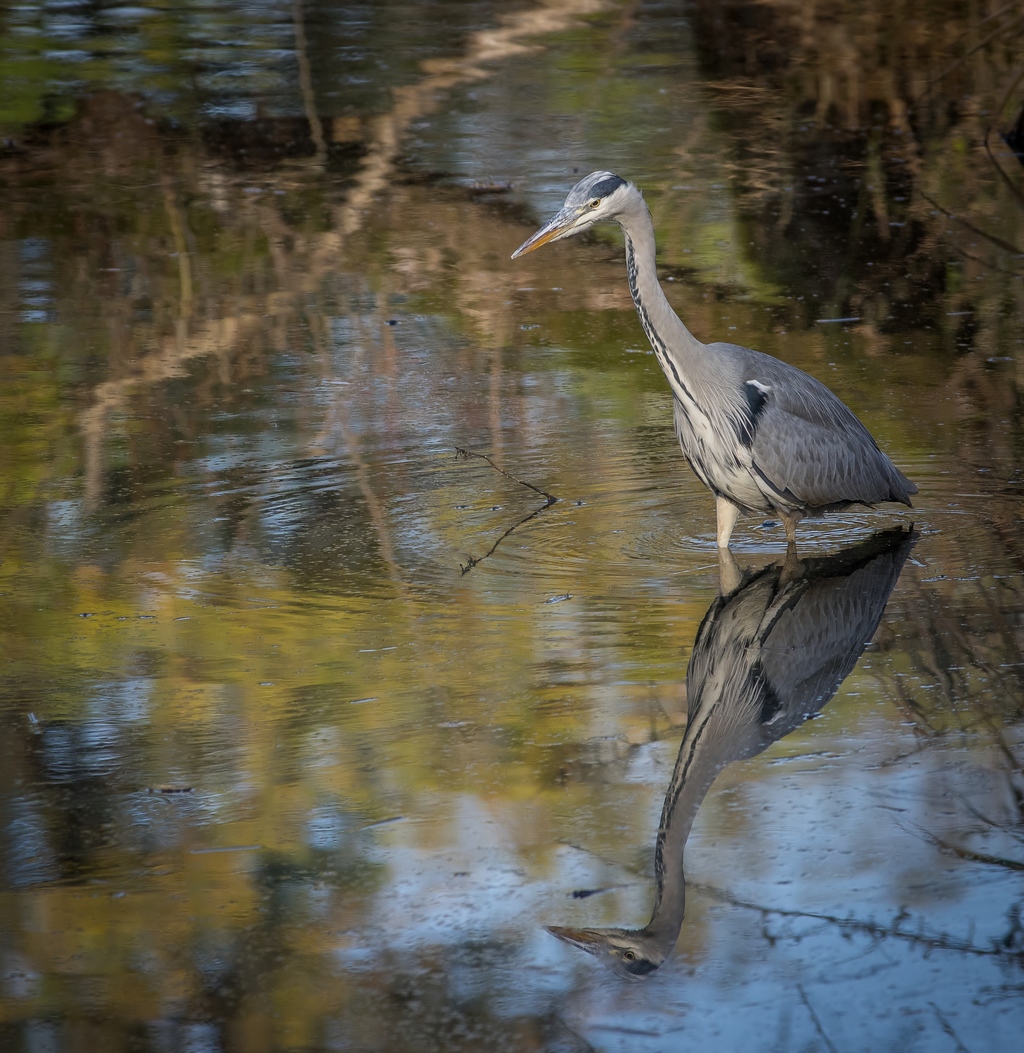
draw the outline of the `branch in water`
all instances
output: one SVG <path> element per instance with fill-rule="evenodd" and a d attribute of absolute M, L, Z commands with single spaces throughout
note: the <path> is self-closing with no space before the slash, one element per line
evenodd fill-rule
<path fill-rule="evenodd" d="M 790 910 L 749 902 L 733 896 L 724 890 L 700 883 L 693 882 L 689 886 L 728 904 L 766 915 L 817 920 L 837 926 L 843 931 L 864 933 L 877 939 L 896 938 L 927 949 L 943 950 L 980 957 L 993 957 L 1024 963 L 1024 957 L 1020 950 L 997 943 L 990 948 L 982 947 L 944 933 L 930 934 L 919 928 L 917 932 L 909 931 L 901 925 L 909 916 L 905 911 L 898 914 L 888 926 L 851 917 L 845 918 L 822 913 Z"/>
<path fill-rule="evenodd" d="M 838 1053 L 837 1049 L 828 1036 L 824 1029 L 819 1017 L 810 1002 L 802 985 L 798 984 L 797 989 L 800 995 L 802 1001 L 808 1011 L 817 1032 L 828 1050 L 832 1053 Z"/>
<path fill-rule="evenodd" d="M 954 855 L 962 859 L 1017 871 L 1024 871 L 1024 862 L 1003 857 L 994 856 L 987 853 L 979 852 L 953 844 L 944 840 L 915 824 L 909 824 L 914 826 L 922 836 L 942 852 Z"/>
<path fill-rule="evenodd" d="M 930 1002 L 929 1004 L 933 1010 L 945 1034 L 952 1039 L 956 1047 L 956 1053 L 969 1053 L 969 1051 L 959 1038 L 952 1026 L 944 1016 L 934 1002 Z"/>
<path fill-rule="evenodd" d="M 994 941 L 990 947 L 978 946 L 969 939 L 964 940 L 943 932 L 926 933 L 921 922 L 916 931 L 910 931 L 902 925 L 911 916 L 903 909 L 887 925 L 850 916 L 843 917 L 822 913 L 781 908 L 744 900 L 723 889 L 700 882 L 688 882 L 687 887 L 733 906 L 758 913 L 764 919 L 773 915 L 777 917 L 816 920 L 839 928 L 842 933 L 858 933 L 869 936 L 879 943 L 886 938 L 897 938 L 927 951 L 940 950 L 980 957 L 997 958 L 1024 966 L 1024 949 L 1019 947 L 1017 937 L 1021 930 L 1018 921 L 1013 920 L 1010 931 L 1006 936 Z M 609 866 L 617 867 L 639 877 L 643 876 L 634 868 L 568 841 L 559 841 L 564 845 L 585 853 Z"/>
<path fill-rule="evenodd" d="M 556 502 L 558 498 L 530 483 L 520 479 L 495 464 L 489 456 L 462 448 L 456 447 L 456 457 L 466 459 L 473 457 L 479 458 L 485 461 L 493 468 L 505 477 L 518 484 L 526 487 L 546 498 L 545 508 Z"/>
<path fill-rule="evenodd" d="M 553 504 L 557 502 L 558 498 L 534 485 L 518 478 L 497 465 L 489 456 L 462 448 L 456 447 L 456 458 L 468 459 L 474 457 L 482 459 L 498 472 L 513 482 L 526 487 L 545 498 L 545 503 L 519 520 L 503 532 L 485 554 L 479 557 L 470 557 L 466 564 L 460 564 L 461 574 L 465 575 L 475 566 L 493 554 L 502 541 L 522 525 L 534 518 Z"/>

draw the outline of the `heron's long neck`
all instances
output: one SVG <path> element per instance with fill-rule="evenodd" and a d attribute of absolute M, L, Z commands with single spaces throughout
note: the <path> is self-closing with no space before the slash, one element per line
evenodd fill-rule
<path fill-rule="evenodd" d="M 663 370 L 671 383 L 684 384 L 692 363 L 705 351 L 704 345 L 692 335 L 669 304 L 657 276 L 655 257 L 655 240 L 653 223 L 647 205 L 641 200 L 637 206 L 619 217 L 625 236 L 627 273 L 631 294 L 642 325 Z"/>

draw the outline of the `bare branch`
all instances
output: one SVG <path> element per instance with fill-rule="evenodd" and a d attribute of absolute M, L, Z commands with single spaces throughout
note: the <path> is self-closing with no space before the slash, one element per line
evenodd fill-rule
<path fill-rule="evenodd" d="M 822 913 L 783 909 L 745 901 L 713 886 L 692 882 L 689 886 L 728 904 L 765 915 L 816 920 L 828 923 L 848 932 L 855 932 L 875 938 L 895 938 L 929 950 L 942 950 L 979 957 L 993 957 L 1016 962 L 1024 966 L 1024 954 L 1014 948 L 997 945 L 990 948 L 982 947 L 944 933 L 929 934 L 924 931 L 911 932 L 902 927 L 903 923 L 909 916 L 905 911 L 901 911 L 888 926 L 871 921 L 865 921 L 852 917 L 843 918 Z"/>
<path fill-rule="evenodd" d="M 817 1014 L 809 1000 L 802 984 L 798 984 L 797 988 L 804 1006 L 805 1005 L 819 1035 L 830 1053 L 838 1053 L 837 1049 L 827 1035 Z"/>
<path fill-rule="evenodd" d="M 494 552 L 500 544 L 506 538 L 518 528 L 534 518 L 550 506 L 550 502 L 534 510 L 505 530 L 498 538 L 486 553 L 479 557 L 469 557 L 467 564 L 460 564 L 461 575 L 464 575 Z"/>
<path fill-rule="evenodd" d="M 557 502 L 558 498 L 530 483 L 518 478 L 497 465 L 489 456 L 462 448 L 456 446 L 456 456 L 465 459 L 472 457 L 483 459 L 493 468 L 505 477 L 518 484 L 526 487 L 546 498 L 546 507 Z"/>
<path fill-rule="evenodd" d="M 971 1053 L 961 1041 L 952 1026 L 943 1016 L 938 1007 L 934 1003 L 929 1002 L 943 1030 L 955 1043 L 957 1053 Z"/>
<path fill-rule="evenodd" d="M 463 576 L 494 552 L 504 539 L 520 527 L 537 516 L 559 500 L 557 497 L 530 483 L 518 478 L 496 464 L 489 456 L 462 448 L 456 446 L 456 457 L 467 459 L 474 457 L 482 459 L 498 472 L 510 480 L 531 490 L 545 498 L 545 503 L 519 520 L 504 531 L 485 554 L 479 557 L 470 557 L 466 564 L 459 564 Z"/>
<path fill-rule="evenodd" d="M 924 191 L 919 189 L 918 191 L 925 200 L 949 218 L 959 223 L 971 231 L 1004 251 L 1019 257 L 1022 253 L 1019 247 L 993 234 L 988 233 L 961 216 L 949 211 L 936 201 Z"/>
<path fill-rule="evenodd" d="M 1017 14 L 1017 17 L 998 27 L 967 51 L 934 77 L 930 79 L 921 97 L 926 98 L 931 92 L 935 85 L 964 63 L 973 55 L 991 43 L 998 37 L 1018 27 L 1024 15 Z"/>
<path fill-rule="evenodd" d="M 922 836 L 941 851 L 951 854 L 963 859 L 1016 871 L 1024 871 L 1024 862 L 995 856 L 985 853 L 979 852 L 949 843 L 920 827 L 915 827 Z"/>

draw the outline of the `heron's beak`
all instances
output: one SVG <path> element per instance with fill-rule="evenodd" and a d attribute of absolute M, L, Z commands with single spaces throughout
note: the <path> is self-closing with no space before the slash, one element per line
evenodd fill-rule
<path fill-rule="evenodd" d="M 512 254 L 511 258 L 515 259 L 567 234 L 574 224 L 577 218 L 577 212 L 564 209 L 556 214 L 547 224 L 540 229 L 525 242 Z"/>
<path fill-rule="evenodd" d="M 591 954 L 599 954 L 607 948 L 607 937 L 598 930 L 578 929 L 556 926 L 548 926 L 547 931 L 562 941 L 579 948 Z"/>

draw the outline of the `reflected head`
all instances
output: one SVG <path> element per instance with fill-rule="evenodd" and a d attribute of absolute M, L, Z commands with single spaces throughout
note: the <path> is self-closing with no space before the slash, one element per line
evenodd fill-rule
<path fill-rule="evenodd" d="M 550 925 L 547 931 L 564 942 L 577 947 L 596 957 L 607 967 L 620 976 L 632 980 L 643 979 L 660 967 L 667 957 L 674 939 L 668 946 L 644 929 L 635 930 L 616 928 L 592 929 L 576 929 Z"/>

